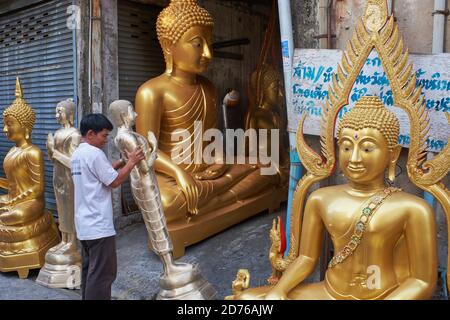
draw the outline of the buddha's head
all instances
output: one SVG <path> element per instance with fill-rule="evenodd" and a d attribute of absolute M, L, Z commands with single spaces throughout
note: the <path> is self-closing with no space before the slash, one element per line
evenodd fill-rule
<path fill-rule="evenodd" d="M 399 122 L 395 114 L 384 107 L 380 99 L 375 96 L 368 96 L 360 99 L 351 111 L 345 114 L 339 124 L 337 135 L 339 148 L 339 160 L 341 169 L 346 177 L 353 182 L 362 183 L 367 183 L 384 177 L 387 168 L 391 182 L 395 177 L 395 167 L 402 147 L 397 144 L 400 128 Z"/>
<path fill-rule="evenodd" d="M 133 108 L 133 106 L 130 101 L 124 100 L 116 100 L 110 104 L 109 109 L 109 113 L 112 120 L 117 127 L 124 125 L 128 127 L 132 127 L 135 123 L 135 120 L 137 116 Z"/>
<path fill-rule="evenodd" d="M 282 92 L 281 83 L 281 79 L 279 73 L 271 66 L 267 64 L 263 64 L 262 68 L 252 74 L 250 83 L 252 91 L 254 92 L 256 97 L 258 106 L 263 107 L 270 108 L 279 106 L 281 102 Z"/>
<path fill-rule="evenodd" d="M 74 121 L 75 105 L 73 99 L 69 99 L 59 102 L 56 107 L 56 112 L 55 117 L 58 123 L 62 125 L 70 124 L 72 127 L 74 123 Z"/>
<path fill-rule="evenodd" d="M 23 140 L 30 141 L 31 137 L 31 133 L 35 122 L 35 113 L 23 98 L 21 85 L 17 77 L 16 84 L 16 89 L 15 94 L 16 98 L 12 104 L 3 112 L 4 120 L 5 125 L 3 130 L 7 136 L 10 141 L 17 143 Z"/>
<path fill-rule="evenodd" d="M 196 0 L 171 0 L 170 4 L 159 15 L 157 21 L 157 33 L 159 41 L 163 51 L 166 63 L 166 73 L 171 74 L 175 68 L 183 72 L 199 74 L 207 70 L 207 68 L 212 58 L 212 51 L 210 47 L 212 40 L 213 27 L 214 23 L 212 18 L 208 11 L 198 5 Z"/>

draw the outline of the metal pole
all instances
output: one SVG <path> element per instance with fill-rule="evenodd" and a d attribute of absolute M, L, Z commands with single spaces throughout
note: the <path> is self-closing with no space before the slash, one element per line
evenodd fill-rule
<path fill-rule="evenodd" d="M 290 0 L 278 0 L 278 6 L 280 29 L 281 44 L 282 52 L 284 76 L 286 107 L 289 108 L 291 104 L 291 89 L 292 85 L 291 83 L 292 65 L 294 48 Z M 290 219 L 293 194 L 298 181 L 301 177 L 302 170 L 301 169 L 301 165 L 295 146 L 295 133 L 289 133 L 290 149 L 290 175 L 286 225 L 286 252 L 289 252 L 290 242 Z"/>

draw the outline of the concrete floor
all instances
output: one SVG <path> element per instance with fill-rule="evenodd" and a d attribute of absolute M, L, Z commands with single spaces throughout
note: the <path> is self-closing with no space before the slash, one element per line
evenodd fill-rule
<path fill-rule="evenodd" d="M 185 256 L 179 259 L 180 261 L 198 264 L 204 277 L 214 286 L 218 293 L 217 298 L 222 299 L 226 296 L 231 294 L 231 285 L 239 268 L 246 268 L 250 270 L 251 278 L 251 286 L 258 286 L 266 284 L 266 280 L 272 271 L 267 257 L 270 244 L 269 233 L 273 219 L 279 215 L 285 216 L 285 208 L 279 212 L 274 214 L 262 213 L 197 244 L 187 248 Z M 158 257 L 147 249 L 147 234 L 144 224 L 136 224 L 120 230 L 117 239 L 118 265 L 118 274 L 112 290 L 113 299 L 130 299 L 135 300 L 154 299 L 159 289 L 159 277 L 162 271 L 162 266 Z M 40 299 L 63 300 L 80 299 L 80 290 L 56 289 L 50 289 L 35 283 L 39 270 L 32 270 L 28 278 L 23 280 L 19 279 L 16 272 L 0 273 L 0 288 L 7 288 L 7 290 L 0 290 L 0 299 L 16 299 L 31 300 Z"/>

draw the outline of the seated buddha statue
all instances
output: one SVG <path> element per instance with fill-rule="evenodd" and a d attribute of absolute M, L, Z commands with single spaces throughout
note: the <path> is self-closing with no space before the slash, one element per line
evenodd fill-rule
<path fill-rule="evenodd" d="M 0 178 L 0 188 L 7 190 L 7 195 L 0 195 L 0 271 L 17 271 L 21 278 L 27 278 L 29 269 L 39 268 L 44 264 L 46 251 L 59 242 L 59 234 L 51 214 L 45 209 L 44 188 L 44 160 L 42 151 L 31 143 L 31 134 L 35 119 L 35 112 L 30 108 L 22 97 L 22 91 L 20 86 L 19 79 L 17 79 L 16 88 L 16 99 L 3 113 L 5 126 L 3 130 L 10 141 L 15 144 L 5 156 L 3 165 L 6 178 Z"/>
<path fill-rule="evenodd" d="M 203 133 L 218 126 L 218 110 L 216 89 L 210 81 L 201 75 L 207 68 L 212 58 L 211 44 L 213 33 L 213 19 L 207 11 L 198 5 L 196 0 L 173 0 L 160 14 L 157 21 L 157 34 L 166 62 L 166 70 L 163 74 L 144 83 L 138 90 L 135 101 L 137 115 L 136 131 L 146 137 L 149 131 L 154 132 L 158 142 L 158 156 L 155 166 L 163 207 L 174 247 L 174 257 L 182 255 L 186 246 L 199 241 L 253 215 L 266 209 L 273 210 L 285 199 L 287 192 L 279 192 L 279 175 L 262 175 L 259 165 L 241 164 L 224 164 L 223 158 L 219 156 L 210 163 L 206 163 L 202 160 L 194 161 L 197 155 L 195 146 L 200 146 L 200 155 L 209 143 L 203 140 Z M 174 141 L 172 134 L 181 130 L 188 134 L 187 139 Z M 192 161 L 174 161 L 173 154 L 180 154 L 180 159 Z"/>
<path fill-rule="evenodd" d="M 427 299 L 432 296 L 437 279 L 437 244 L 434 213 L 428 204 L 422 199 L 385 184 L 385 173 L 392 182 L 395 177 L 395 169 L 401 148 L 397 143 L 400 127 L 398 119 L 394 113 L 385 108 L 378 97 L 362 97 L 350 112 L 346 113 L 340 122 L 337 133 L 340 169 L 348 180 L 347 184 L 322 188 L 315 191 L 308 198 L 305 207 L 298 257 L 289 265 L 275 286 L 268 286 L 246 290 L 236 295 L 236 299 L 321 299 Z M 303 284 L 304 280 L 313 273 L 320 256 L 324 231 L 330 235 L 334 249 L 334 256 L 330 262 L 323 281 L 316 283 Z"/>
<path fill-rule="evenodd" d="M 288 178 L 289 166 L 289 157 L 287 141 L 287 129 L 283 105 L 284 98 L 282 91 L 282 80 L 278 72 L 270 65 L 265 62 L 262 66 L 253 72 L 250 79 L 250 104 L 248 113 L 246 114 L 245 125 L 245 129 L 267 129 L 270 135 L 271 129 L 279 129 L 279 139 L 277 143 L 279 147 L 280 161 L 281 168 L 280 173 L 283 180 Z M 257 145 L 260 148 L 269 148 L 264 154 L 271 154 L 271 143 Z M 272 141 L 269 137 L 266 141 Z"/>
<path fill-rule="evenodd" d="M 306 171 L 295 190 L 292 203 L 289 253 L 285 254 L 282 227 L 275 220 L 270 235 L 272 245 L 268 254 L 273 274 L 268 280 L 269 286 L 250 289 L 244 287 L 235 289 L 231 299 L 430 299 L 436 286 L 438 261 L 436 244 L 437 238 L 434 214 L 428 203 L 393 186 L 396 165 L 401 149 L 397 143 L 400 129 L 399 121 L 395 114 L 385 107 L 378 96 L 363 96 L 351 110 L 342 117 L 336 130 L 336 123 L 344 107 L 349 104 L 351 92 L 370 52 L 377 51 L 392 89 L 395 107 L 402 109 L 409 119 L 410 139 L 406 168 L 409 180 L 419 188 L 432 194 L 443 207 L 448 222 L 450 218 L 450 193 L 442 182 L 449 170 L 450 145 L 448 145 L 432 159 L 426 159 L 429 118 L 421 86 L 416 86 L 416 76 L 412 65 L 408 63 L 408 54 L 393 15 L 389 16 L 387 0 L 367 0 L 363 16 L 355 25 L 355 30 L 328 87 L 328 97 L 322 111 L 320 142 L 322 153 L 316 153 L 306 142 L 303 132 L 306 114 L 302 118 L 297 131 L 297 151 Z M 335 253 L 329 262 L 323 282 L 304 283 L 305 279 L 312 274 L 318 261 L 325 232 L 329 234 Z M 307 196 L 312 185 L 331 176 L 338 164 L 348 183 L 319 189 Z M 450 254 L 446 263 L 450 266 Z M 336 139 L 339 150 L 335 151 Z M 384 179 L 387 172 L 387 185 Z"/>

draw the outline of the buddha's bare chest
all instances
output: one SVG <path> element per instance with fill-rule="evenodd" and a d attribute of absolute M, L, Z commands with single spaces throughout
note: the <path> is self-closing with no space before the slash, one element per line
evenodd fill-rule
<path fill-rule="evenodd" d="M 352 205 L 336 204 L 325 207 L 327 210 L 322 215 L 323 222 L 328 232 L 333 240 L 341 244 L 346 244 L 355 231 L 356 226 L 364 212 L 362 211 L 367 207 L 366 203 L 356 202 Z M 364 238 L 374 240 L 386 240 L 401 233 L 403 229 L 405 218 L 404 212 L 395 210 L 391 204 L 381 204 L 370 214 L 364 229 Z"/>

